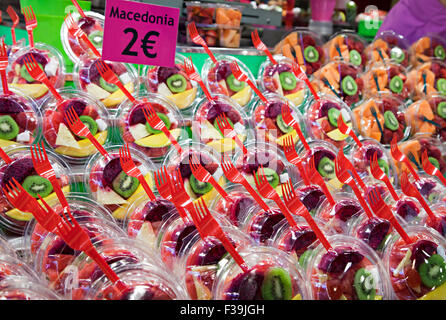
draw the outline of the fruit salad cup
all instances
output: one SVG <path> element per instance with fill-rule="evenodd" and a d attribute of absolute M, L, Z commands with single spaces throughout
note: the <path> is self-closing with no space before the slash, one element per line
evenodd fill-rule
<path fill-rule="evenodd" d="M 187 194 L 194 200 L 201 198 L 204 200 L 207 205 L 210 205 L 219 194 L 212 185 L 211 183 L 199 181 L 192 173 L 189 162 L 189 156 L 194 155 L 199 159 L 200 163 L 213 177 L 222 187 L 226 185 L 226 180 L 219 166 L 220 160 L 220 154 L 213 149 L 203 144 L 195 142 L 189 142 L 187 143 L 182 143 L 181 145 L 183 152 L 180 156 L 177 151 L 173 149 L 168 153 L 164 160 L 163 166 L 166 166 L 168 172 L 173 172 L 178 169 L 182 177 Z"/>
<path fill-rule="evenodd" d="M 363 99 L 364 81 L 361 76 L 361 69 L 353 64 L 343 61 L 333 61 L 326 64 L 313 75 L 312 84 L 316 90 L 329 95 L 334 95 L 341 99 L 351 108 L 355 108 Z"/>
<path fill-rule="evenodd" d="M 13 93 L 9 95 L 4 94 L 0 94 L 0 146 L 3 148 L 12 145 L 30 145 L 35 141 L 39 141 L 42 133 L 42 124 L 41 115 L 36 102 L 31 98 L 26 96 L 18 90 L 12 89 Z"/>
<path fill-rule="evenodd" d="M 219 269 L 215 282 L 213 295 L 216 300 L 307 300 L 306 284 L 302 274 L 301 268 L 295 264 L 293 260 L 283 251 L 271 247 L 247 246 L 239 249 L 240 254 L 250 268 L 245 272 L 236 264 L 234 260 L 228 257 L 228 261 Z"/>
<path fill-rule="evenodd" d="M 382 93 L 384 94 L 379 94 L 361 103 L 353 112 L 356 124 L 361 135 L 365 138 L 369 138 L 374 139 L 386 147 L 390 146 L 392 140 L 395 134 L 398 142 L 403 141 L 409 138 L 411 129 L 410 124 L 406 118 L 406 114 L 407 108 L 403 101 L 393 95 Z"/>
<path fill-rule="evenodd" d="M 423 173 L 419 173 L 420 181 L 411 180 L 415 185 L 418 189 L 421 194 L 427 202 L 431 205 L 441 201 L 446 193 L 446 189 L 442 183 L 440 182 L 438 178 L 427 175 Z"/>
<path fill-rule="evenodd" d="M 414 90 L 412 83 L 408 78 L 406 69 L 401 65 L 388 61 L 383 63 L 377 63 L 366 71 L 362 76 L 365 88 L 363 91 L 365 96 L 372 97 L 379 93 L 388 93 L 404 101 L 410 99 Z"/>
<path fill-rule="evenodd" d="M 85 11 L 85 18 L 76 13 L 72 13 L 71 15 L 81 30 L 85 33 L 92 44 L 98 49 L 102 49 L 103 38 L 104 16 L 98 13 L 91 11 Z M 60 36 L 63 48 L 68 57 L 75 63 L 78 61 L 80 56 L 86 52 L 90 52 L 88 45 L 83 40 L 79 41 L 79 38 L 73 36 L 68 31 L 67 25 L 63 21 L 60 32 Z"/>
<path fill-rule="evenodd" d="M 239 148 L 233 139 L 226 137 L 220 132 L 216 118 L 220 115 L 225 115 L 229 123 L 231 124 L 239 139 L 243 143 L 251 138 L 251 133 L 248 127 L 248 122 L 246 114 L 241 110 L 239 105 L 225 96 L 221 95 L 216 95 L 212 103 L 205 98 L 200 101 L 194 111 L 194 115 L 192 123 L 192 128 L 193 138 L 197 141 L 201 142 L 221 153 L 228 153 L 232 154 Z"/>
<path fill-rule="evenodd" d="M 306 118 L 307 131 L 312 138 L 326 141 L 332 144 L 337 148 L 342 148 L 347 149 L 355 142 L 347 135 L 345 135 L 338 129 L 337 120 L 341 113 L 345 124 L 356 131 L 356 124 L 350 109 L 346 104 L 334 96 L 323 94 L 320 95 L 320 103 L 311 97 L 304 116 L 305 120 Z"/>
<path fill-rule="evenodd" d="M 293 60 L 292 60 L 281 55 L 277 55 L 273 57 L 277 62 L 277 64 L 273 64 L 270 60 L 266 60 L 260 67 L 257 80 L 261 90 L 267 93 L 275 93 L 289 100 L 297 107 L 304 103 L 308 95 L 308 89 L 304 81 L 296 77 L 293 72 L 292 69 Z"/>
<path fill-rule="evenodd" d="M 0 300 L 61 300 L 61 297 L 56 294 L 56 293 L 37 281 L 31 281 L 26 277 L 18 277 L 20 278 L 6 279 L 0 282 Z"/>
<path fill-rule="evenodd" d="M 351 63 L 352 64 L 361 69 L 364 69 L 368 62 L 368 58 L 365 51 L 366 45 L 366 41 L 354 32 L 342 31 L 333 35 L 331 38 L 324 46 L 328 53 L 329 60 L 339 60 Z"/>
<path fill-rule="evenodd" d="M 439 137 L 442 142 L 446 142 L 446 96 L 436 94 L 430 96 L 426 99 L 422 99 L 415 102 L 410 105 L 407 110 L 406 116 L 411 125 L 411 135 L 418 135 Z"/>
<path fill-rule="evenodd" d="M 0 168 L 0 185 L 4 189 L 14 177 L 30 195 L 37 199 L 39 195 L 46 201 L 51 201 L 57 199 L 56 194 L 50 182 L 46 179 L 38 175 L 34 168 L 29 147 L 15 147 L 8 150 L 8 154 L 12 161 L 9 165 L 2 161 Z M 1 209 L 0 218 L 0 224 L 4 230 L 16 234 L 22 234 L 28 221 L 34 218 L 31 213 L 21 211 L 12 206 L 1 190 L 0 205 Z M 65 162 L 51 151 L 47 151 L 48 158 L 54 170 L 58 182 L 62 189 L 63 193 L 67 194 L 70 190 L 70 184 L 72 180 L 71 170 Z"/>
<path fill-rule="evenodd" d="M 143 112 L 144 105 L 143 98 L 147 100 L 175 139 L 180 142 L 181 140 L 186 139 L 187 133 L 181 127 L 183 124 L 183 119 L 178 110 L 168 99 L 161 95 L 152 93 L 144 96 L 140 96 L 134 97 L 140 102 L 135 105 L 128 100 L 124 101 L 120 106 L 116 116 L 116 124 L 119 129 L 123 142 L 140 151 L 147 157 L 156 162 L 161 162 L 165 156 L 172 147 L 171 142 L 167 136 L 160 130 L 153 129 L 148 123 Z"/>
<path fill-rule="evenodd" d="M 228 253 L 220 241 L 216 238 L 212 236 L 202 239 L 197 233 L 189 242 L 184 245 L 183 254 L 182 268 L 184 276 L 185 285 L 189 295 L 192 300 L 209 300 L 213 299 L 212 292 L 215 279 L 218 270 L 222 267 L 222 263 L 228 261 L 224 258 L 228 257 Z M 245 234 L 239 230 L 233 227 L 225 227 L 223 230 L 235 248 L 252 244 L 250 238 Z"/>
<path fill-rule="evenodd" d="M 270 211 L 266 211 L 262 209 L 258 206 L 254 206 L 248 213 L 243 224 L 241 225 L 241 229 L 249 235 L 256 244 L 260 245 L 264 245 L 270 242 L 274 234 L 281 224 L 281 222 L 286 220 L 284 215 L 275 205 L 268 201 L 266 203 L 270 206 L 271 210 Z"/>
<path fill-rule="evenodd" d="M 203 66 L 201 75 L 204 83 L 212 95 L 222 95 L 232 99 L 235 102 L 242 107 L 247 107 L 253 96 L 253 91 L 247 83 L 238 81 L 232 73 L 230 66 L 232 62 L 237 62 L 240 68 L 248 77 L 251 81 L 255 83 L 255 80 L 249 69 L 245 65 L 245 64 L 236 58 L 228 55 L 220 55 L 216 56 L 217 62 L 216 66 L 209 57 L 206 61 Z"/>
<path fill-rule="evenodd" d="M 327 251 L 321 244 L 314 250 L 309 259 L 307 268 L 308 288 L 311 293 L 310 298 L 316 300 L 388 300 L 392 299 L 392 292 L 388 274 L 382 263 L 376 253 L 370 247 L 360 240 L 349 236 L 339 235 L 335 235 L 328 238 L 334 250 Z"/>
<path fill-rule="evenodd" d="M 395 63 L 400 64 L 405 68 L 409 67 L 410 54 L 409 53 L 409 44 L 407 40 L 401 35 L 394 32 L 394 31 L 387 30 L 381 32 L 376 36 L 374 41 L 366 48 L 366 53 L 368 54 L 369 64 L 377 63 L 391 59 Z"/>
<path fill-rule="evenodd" d="M 170 100 L 184 113 L 190 113 L 201 92 L 196 82 L 190 79 L 184 68 L 184 61 L 185 57 L 179 54 L 176 54 L 175 59 L 175 66 L 173 67 L 147 66 L 143 71 L 144 77 L 144 84 L 147 90 L 152 93 L 159 93 Z"/>
<path fill-rule="evenodd" d="M 446 39 L 438 35 L 433 34 L 429 34 L 423 37 L 422 37 L 412 44 L 410 49 L 411 51 L 411 62 L 413 66 L 417 66 L 426 62 L 434 58 L 439 60 L 446 61 Z"/>
<path fill-rule="evenodd" d="M 36 43 L 34 49 L 27 46 L 19 50 L 9 58 L 9 64 L 7 72 L 7 79 L 9 87 L 18 89 L 35 100 L 41 102 L 43 98 L 47 97 L 49 93 L 48 89 L 42 82 L 34 80 L 28 72 L 24 63 L 26 57 L 30 56 L 33 57 L 39 66 L 45 73 L 50 83 L 57 89 L 63 87 L 65 83 L 64 64 L 63 58 L 60 52 L 55 48 L 43 43 Z"/>
<path fill-rule="evenodd" d="M 110 124 L 108 111 L 102 104 L 85 93 L 74 89 L 67 88 L 59 91 L 60 95 L 65 99 L 65 102 L 59 105 L 54 97 L 50 97 L 44 100 L 42 104 L 43 108 L 42 112 L 43 120 L 43 135 L 47 145 L 56 153 L 60 155 L 71 164 L 84 164 L 88 157 L 98 152 L 95 147 L 88 138 L 78 136 L 72 132 L 69 128 L 68 120 L 64 113 L 72 107 L 81 121 L 89 129 L 91 133 L 102 146 L 107 141 Z"/>
<path fill-rule="evenodd" d="M 429 299 L 440 300 L 444 299 L 444 287 L 443 285 L 446 280 L 446 270 L 445 253 L 446 241 L 439 233 L 432 229 L 420 226 L 409 226 L 405 229 L 412 242 L 408 244 L 400 237 L 395 237 L 386 249 L 383 261 L 390 277 L 391 283 L 397 298 L 401 300 Z"/>
<path fill-rule="evenodd" d="M 406 224 L 417 225 L 425 225 L 427 218 L 427 214 L 421 206 L 416 198 L 410 197 L 400 193 L 400 200 L 396 201 L 392 206 L 392 210 L 395 215 L 399 221 L 404 221 L 402 222 Z"/>
<path fill-rule="evenodd" d="M 296 58 L 298 64 L 303 67 L 304 70 L 309 77 L 311 75 L 316 71 L 326 62 L 327 58 L 326 54 L 323 48 L 323 42 L 321 38 L 317 33 L 313 32 L 306 28 L 297 28 L 282 39 L 275 47 L 273 53 L 278 55 L 279 53 L 291 60 L 295 60 Z"/>
<path fill-rule="evenodd" d="M 299 143 L 299 137 L 296 131 L 293 127 L 286 124 L 282 117 L 282 108 L 288 108 L 293 117 L 298 121 L 300 128 L 306 128 L 301 114 L 294 104 L 277 94 L 273 93 L 264 94 L 269 103 L 264 102 L 260 99 L 256 99 L 252 107 L 252 122 L 255 127 L 257 140 L 268 142 L 277 145 L 281 150 L 287 138 L 291 137 L 294 144 Z"/>
<path fill-rule="evenodd" d="M 434 59 L 423 64 L 413 69 L 408 73 L 408 77 L 407 81 L 414 89 L 414 99 L 415 101 L 419 99 L 427 97 L 427 96 L 436 94 L 445 95 L 446 93 L 446 61 L 444 62 L 438 59 Z"/>
<path fill-rule="evenodd" d="M 134 96 L 138 93 L 138 86 L 139 86 L 136 69 L 131 65 L 119 62 L 104 61 L 102 59 L 87 53 L 81 56 L 74 67 L 73 76 L 73 80 L 77 88 L 85 92 L 100 102 L 108 109 L 116 109 L 122 102 L 129 101 L 123 92 L 117 85 L 106 82 L 97 69 L 97 65 L 98 61 L 102 61 L 116 74 L 120 81 L 129 92 Z"/>
<path fill-rule="evenodd" d="M 119 152 L 120 146 L 115 145 L 104 148 L 110 156 L 109 159 L 104 158 L 101 154 L 97 153 L 90 158 L 85 168 L 84 181 L 92 198 L 97 201 L 111 212 L 116 219 L 120 220 L 124 220 L 128 207 L 143 194 L 148 198 L 142 186 L 137 178 L 128 176 L 123 170 L 121 166 Z M 136 166 L 141 172 L 151 189 L 155 191 L 155 186 L 153 178 L 154 165 L 142 152 L 129 147 L 132 158 Z"/>

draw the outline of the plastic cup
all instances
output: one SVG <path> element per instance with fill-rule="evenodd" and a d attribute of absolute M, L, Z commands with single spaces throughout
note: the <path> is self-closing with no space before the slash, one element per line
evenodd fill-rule
<path fill-rule="evenodd" d="M 184 68 L 184 61 L 185 57 L 179 54 L 176 54 L 175 59 L 175 67 L 146 66 L 143 71 L 144 84 L 148 92 L 160 94 L 172 101 L 180 110 L 183 114 L 188 115 L 201 95 L 201 90 L 196 82 L 190 79 Z"/>
<path fill-rule="evenodd" d="M 399 237 L 394 237 L 385 252 L 383 261 L 389 275 L 397 299 L 402 300 L 413 300 L 430 296 L 430 299 L 441 299 L 443 287 L 442 285 L 446 279 L 444 275 L 446 271 L 445 264 L 445 253 L 446 241 L 439 233 L 432 229 L 420 226 L 409 226 L 405 229 L 413 243 L 407 244 Z"/>
<path fill-rule="evenodd" d="M 24 58 L 30 54 L 42 68 L 49 80 L 56 89 L 64 87 L 65 81 L 65 75 L 64 62 L 60 52 L 55 48 L 49 45 L 41 43 L 35 43 L 34 49 L 27 46 L 22 48 L 9 57 L 9 65 L 7 71 L 7 78 L 9 87 L 18 89 L 22 91 L 27 95 L 39 102 L 50 95 L 48 88 L 42 83 L 33 79 L 28 73 L 24 64 Z"/>
<path fill-rule="evenodd" d="M 328 53 L 328 57 L 332 60 L 340 60 L 354 65 L 362 70 L 364 69 L 368 62 L 368 58 L 366 54 L 365 50 L 367 43 L 364 39 L 354 32 L 343 30 L 332 35 L 329 40 L 325 43 L 324 48 Z"/>
<path fill-rule="evenodd" d="M 302 271 L 288 255 L 284 252 L 275 248 L 259 246 L 246 246 L 238 251 L 250 268 L 246 273 L 231 259 L 218 271 L 214 286 L 213 297 L 217 300 L 304 300 L 308 299 L 306 288 L 306 282 L 302 276 Z M 281 288 L 280 293 L 274 290 L 278 285 Z"/>
<path fill-rule="evenodd" d="M 144 115 L 143 110 L 144 105 L 143 99 L 146 99 L 169 130 L 172 136 L 179 142 L 186 139 L 187 135 L 184 129 L 180 128 L 183 124 L 183 119 L 177 109 L 170 100 L 159 94 L 150 93 L 146 95 L 141 95 L 134 97 L 139 101 L 135 106 L 131 101 L 126 100 L 120 105 L 115 118 L 115 124 L 119 129 L 123 141 L 142 153 L 155 162 L 161 162 L 172 147 L 171 143 L 167 136 L 161 131 L 156 130 L 149 126 Z"/>
<path fill-rule="evenodd" d="M 3 255 L 14 257 L 16 257 L 16 254 L 14 250 L 13 246 L 10 245 L 2 233 L 0 236 L 0 254 Z"/>
<path fill-rule="evenodd" d="M 120 161 L 119 151 L 121 146 L 113 145 L 105 148 L 111 158 L 106 159 L 99 153 L 90 157 L 85 169 L 84 182 L 91 197 L 112 212 L 113 217 L 119 220 L 124 220 L 128 208 L 133 202 L 144 194 L 148 199 L 148 197 L 138 179 L 127 175 L 122 169 Z M 155 184 L 153 178 L 154 165 L 142 152 L 131 147 L 129 148 L 132 158 L 135 164 L 139 169 L 147 182 L 152 191 L 156 191 Z M 125 185 L 126 190 L 122 189 Z"/>
<path fill-rule="evenodd" d="M 102 61 L 101 59 L 92 54 L 86 53 L 79 57 L 73 71 L 73 81 L 78 89 L 85 92 L 95 99 L 99 101 L 108 109 L 115 110 L 119 105 L 127 100 L 127 98 L 123 91 L 113 84 L 110 84 L 103 79 L 97 68 L 98 61 Z M 104 61 L 109 68 L 117 75 L 120 81 L 129 92 L 134 96 L 139 93 L 139 85 L 137 72 L 133 66 L 129 64 L 118 62 Z"/>
<path fill-rule="evenodd" d="M 424 98 L 428 98 L 432 95 L 446 95 L 446 84 L 444 80 L 446 77 L 446 60 L 433 59 L 424 63 L 420 65 L 416 68 L 412 68 L 408 73 L 408 78 L 407 82 L 413 87 L 414 93 L 414 101 Z M 428 115 L 428 118 L 431 118 L 431 115 Z"/>
<path fill-rule="evenodd" d="M 9 165 L 2 161 L 0 167 L 0 175 L 1 187 L 5 188 L 7 184 L 12 183 L 12 178 L 15 178 L 27 191 L 31 191 L 32 195 L 37 197 L 37 192 L 32 193 L 33 181 L 38 185 L 46 185 L 45 189 L 39 192 L 45 201 L 51 201 L 58 198 L 50 183 L 46 179 L 39 177 L 34 169 L 29 147 L 21 146 L 23 147 L 14 147 L 6 151 L 12 161 Z M 3 229 L 16 235 L 22 235 L 26 226 L 27 222 L 33 219 L 32 213 L 24 212 L 17 209 L 11 204 L 2 191 L 0 199 L 2 209 L 0 215 L 0 223 Z M 55 172 L 58 182 L 63 191 L 66 195 L 71 189 L 70 185 L 72 177 L 70 169 L 63 159 L 50 151 L 47 151 L 48 158 Z"/>
<path fill-rule="evenodd" d="M 8 279 L 3 280 L 0 284 L 0 299 L 3 300 L 60 300 L 61 298 L 53 291 L 47 288 L 43 285 L 35 281 L 31 281 L 26 276 L 25 278 L 19 277 L 20 278 Z"/>
<path fill-rule="evenodd" d="M 410 49 L 411 53 L 411 64 L 416 67 L 432 59 L 438 59 L 446 62 L 445 48 L 446 50 L 446 39 L 437 34 L 429 33 L 419 39 L 411 45 Z"/>
<path fill-rule="evenodd" d="M 409 43 L 405 37 L 390 30 L 387 30 L 380 32 L 369 46 L 367 46 L 366 51 L 368 58 L 369 64 L 379 63 L 384 60 L 385 61 L 391 60 L 395 63 L 400 64 L 405 68 L 409 67 L 410 54 L 409 49 Z"/>
<path fill-rule="evenodd" d="M 387 272 L 376 253 L 370 247 L 360 240 L 352 237 L 341 235 L 335 235 L 328 238 L 328 239 L 334 250 L 328 251 L 321 245 L 316 248 L 309 259 L 306 273 L 308 289 L 311 292 L 310 297 L 315 300 L 388 300 L 392 299 L 392 292 Z"/>

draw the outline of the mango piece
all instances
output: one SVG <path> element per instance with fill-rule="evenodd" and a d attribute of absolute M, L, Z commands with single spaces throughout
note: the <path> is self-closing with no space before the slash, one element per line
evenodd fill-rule
<path fill-rule="evenodd" d="M 304 90 L 300 90 L 296 92 L 285 96 L 285 98 L 286 98 L 292 102 L 296 106 L 298 106 L 302 104 L 304 97 Z"/>
<path fill-rule="evenodd" d="M 249 102 L 251 98 L 251 94 L 252 90 L 249 86 L 245 86 L 243 89 L 232 96 L 230 98 L 237 102 L 240 106 L 245 106 Z"/>
<path fill-rule="evenodd" d="M 136 144 L 140 146 L 154 148 L 158 148 L 165 147 L 171 144 L 171 142 L 169 138 L 162 132 L 161 133 L 155 134 L 150 135 L 146 137 L 135 141 L 135 145 Z M 174 139 L 178 139 L 183 129 L 179 128 L 174 128 L 176 129 L 170 130 L 170 132 Z"/>
<path fill-rule="evenodd" d="M 8 146 L 15 145 L 21 145 L 21 144 L 14 141 L 0 139 L 0 147 L 3 148 L 10 147 Z"/>
<path fill-rule="evenodd" d="M 12 88 L 16 88 L 22 91 L 27 95 L 35 99 L 37 99 L 43 96 L 48 92 L 48 88 L 43 84 L 24 84 L 12 83 L 7 85 Z"/>
<path fill-rule="evenodd" d="M 168 97 L 178 108 L 183 109 L 191 105 L 195 99 L 196 97 L 197 92 L 197 88 L 192 88 L 192 89 L 184 91 L 184 92 L 168 96 Z"/>
<path fill-rule="evenodd" d="M 291 135 L 294 144 L 296 144 L 299 139 L 298 135 L 297 134 L 296 130 L 292 130 L 292 131 L 276 139 L 276 143 L 281 146 L 285 145 L 284 144 L 285 139 L 288 139 Z"/>
<path fill-rule="evenodd" d="M 304 65 L 305 63 L 304 56 L 303 58 L 303 53 L 302 49 L 300 45 L 296 45 L 292 48 L 294 48 L 296 56 L 297 61 L 299 65 Z"/>
<path fill-rule="evenodd" d="M 124 93 L 121 89 L 119 89 L 111 94 L 108 98 L 107 98 L 101 101 L 107 108 L 113 107 L 117 105 L 127 98 Z M 133 92 L 134 88 L 133 84 L 134 83 L 130 82 L 123 86 L 131 93 Z"/>
<path fill-rule="evenodd" d="M 64 146 L 57 147 L 54 151 L 57 153 L 68 156 L 75 157 L 86 157 L 97 152 L 95 146 L 91 143 L 89 139 L 83 139 L 78 142 L 80 149 L 73 148 Z M 108 131 L 102 131 L 94 136 L 98 142 L 102 145 L 105 143 L 107 137 Z"/>
<path fill-rule="evenodd" d="M 344 134 L 338 129 L 336 129 L 329 132 L 327 132 L 327 136 L 331 139 L 337 141 L 342 141 L 346 139 L 349 136 Z M 351 127 L 351 123 L 346 124 L 350 127 Z"/>
<path fill-rule="evenodd" d="M 206 144 L 213 148 L 217 151 L 221 153 L 224 153 L 233 150 L 236 146 L 236 144 L 234 140 L 230 138 L 222 138 L 224 139 L 214 140 Z M 247 136 L 243 135 L 238 135 L 238 138 L 243 142 Z"/>
<path fill-rule="evenodd" d="M 417 300 L 446 300 L 446 283 L 443 283 L 442 285 L 431 291 L 420 298 Z"/>

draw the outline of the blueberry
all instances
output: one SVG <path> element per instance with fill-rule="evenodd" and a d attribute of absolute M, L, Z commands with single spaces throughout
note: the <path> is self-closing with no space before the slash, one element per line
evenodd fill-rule
<path fill-rule="evenodd" d="M 417 217 L 420 212 L 419 208 L 417 206 L 413 201 L 409 200 L 400 200 L 396 205 L 396 210 L 397 214 L 401 216 L 405 220 L 409 221 Z"/>

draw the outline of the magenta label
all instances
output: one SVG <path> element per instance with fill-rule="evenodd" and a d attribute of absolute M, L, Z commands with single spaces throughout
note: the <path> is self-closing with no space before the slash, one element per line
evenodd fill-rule
<path fill-rule="evenodd" d="M 179 13 L 179 9 L 148 4 L 130 1 L 116 0 L 106 0 L 104 33 L 103 38 L 103 59 L 108 60 L 139 64 L 173 67 L 174 63 L 178 29 Z"/>

